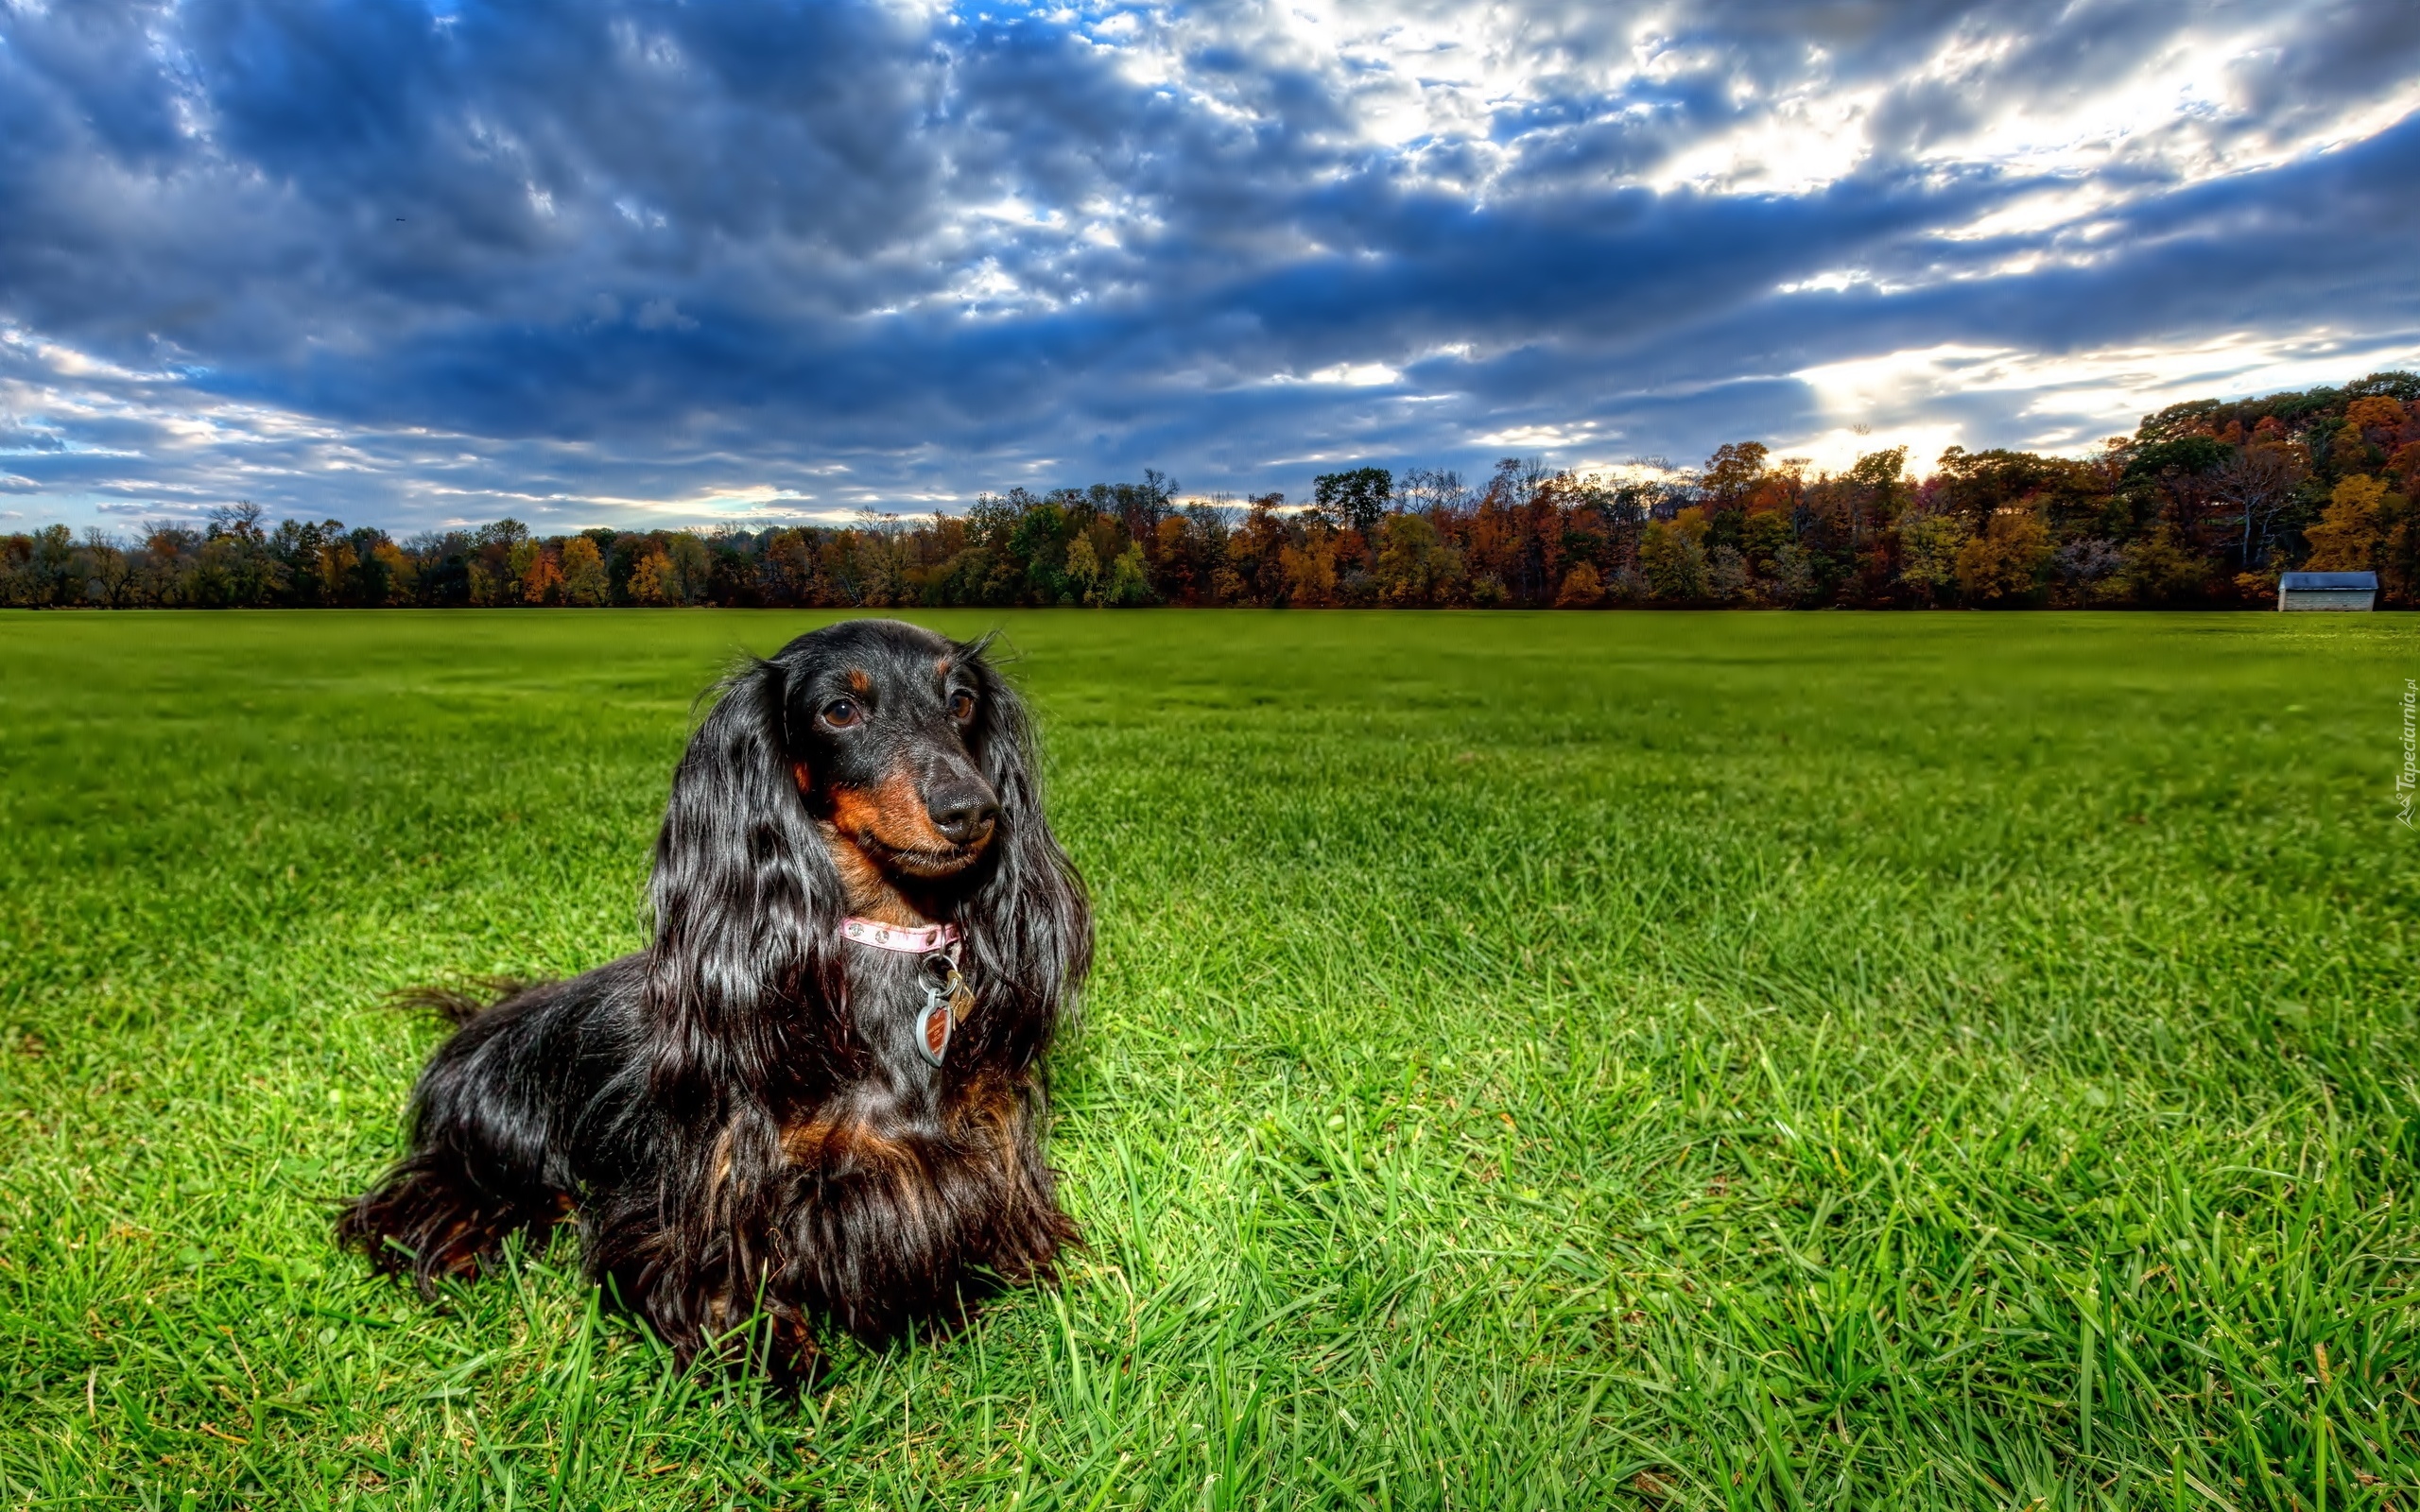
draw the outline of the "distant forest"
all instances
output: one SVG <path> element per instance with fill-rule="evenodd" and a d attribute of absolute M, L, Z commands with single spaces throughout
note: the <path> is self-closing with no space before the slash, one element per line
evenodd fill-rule
<path fill-rule="evenodd" d="M 1483 481 L 1443 471 L 1355 467 L 1317 477 L 1314 497 L 1289 508 L 1283 494 L 1180 504 L 1174 483 L 1148 470 L 1142 482 L 981 495 L 964 516 L 865 516 L 854 524 L 535 535 L 515 520 L 396 541 L 379 529 L 290 520 L 269 527 L 252 505 L 213 510 L 206 524 L 155 524 L 130 540 L 59 526 L 0 537 L 0 605 L 54 608 L 758 606 L 835 609 L 977 606 L 1523 607 L 2269 607 L 2282 569 L 2377 570 L 2384 605 L 2414 607 L 2420 589 L 2420 377 L 2397 370 L 2339 387 L 2170 405 L 2088 458 L 1951 448 L 1922 477 L 1909 473 L 1904 448 L 1874 452 L 1841 473 L 1817 472 L 1752 440 L 1721 446 L 1700 469 L 1610 480 L 1507 458 Z"/>

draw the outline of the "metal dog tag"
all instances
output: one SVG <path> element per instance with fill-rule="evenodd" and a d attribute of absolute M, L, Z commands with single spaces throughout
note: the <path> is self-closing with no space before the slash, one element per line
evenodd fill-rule
<path fill-rule="evenodd" d="M 917 1018 L 916 1045 L 920 1054 L 934 1067 L 942 1066 L 957 1019 L 972 1007 L 973 995 L 955 964 L 945 954 L 927 955 L 923 963 L 925 1004 Z"/>
<path fill-rule="evenodd" d="M 952 1005 L 940 988 L 927 985 L 925 988 L 925 1003 L 918 1017 L 916 1045 L 920 1055 L 935 1067 L 942 1065 L 953 1026 Z"/>

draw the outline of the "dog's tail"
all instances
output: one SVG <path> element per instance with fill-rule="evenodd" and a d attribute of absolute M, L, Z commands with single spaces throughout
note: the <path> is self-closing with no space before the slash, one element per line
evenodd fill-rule
<path fill-rule="evenodd" d="M 504 976 L 470 978 L 462 987 L 425 985 L 400 989 L 389 995 L 389 1004 L 406 1010 L 428 1013 L 449 1025 L 460 1026 L 491 1007 L 518 996 L 541 983 L 533 980 Z"/>

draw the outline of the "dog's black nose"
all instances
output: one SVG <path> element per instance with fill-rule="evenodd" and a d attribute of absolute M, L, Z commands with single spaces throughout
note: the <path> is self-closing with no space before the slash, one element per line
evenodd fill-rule
<path fill-rule="evenodd" d="M 961 846 L 979 842 L 988 835 L 998 817 L 998 805 L 988 796 L 959 793 L 938 797 L 928 804 L 928 815 L 936 829 L 953 844 Z"/>

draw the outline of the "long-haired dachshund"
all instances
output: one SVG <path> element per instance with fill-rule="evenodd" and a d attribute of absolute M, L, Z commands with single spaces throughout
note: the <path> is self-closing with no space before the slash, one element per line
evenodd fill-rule
<path fill-rule="evenodd" d="M 817 1316 L 869 1343 L 963 1322 L 967 1304 L 989 1286 L 1038 1277 L 1077 1235 L 1043 1159 L 1044 1055 L 1089 965 L 1092 923 L 1082 885 L 1045 822 L 1026 713 L 982 650 L 899 622 L 856 620 L 809 633 L 730 677 L 679 765 L 654 857 L 648 948 L 568 981 L 523 988 L 488 1006 L 458 1003 L 459 1029 L 436 1053 L 412 1095 L 409 1155 L 340 1218 L 342 1239 L 427 1289 L 439 1277 L 475 1275 L 513 1231 L 539 1234 L 567 1212 L 578 1215 L 587 1271 L 686 1361 L 742 1350 L 785 1384 L 811 1372 Z"/>

